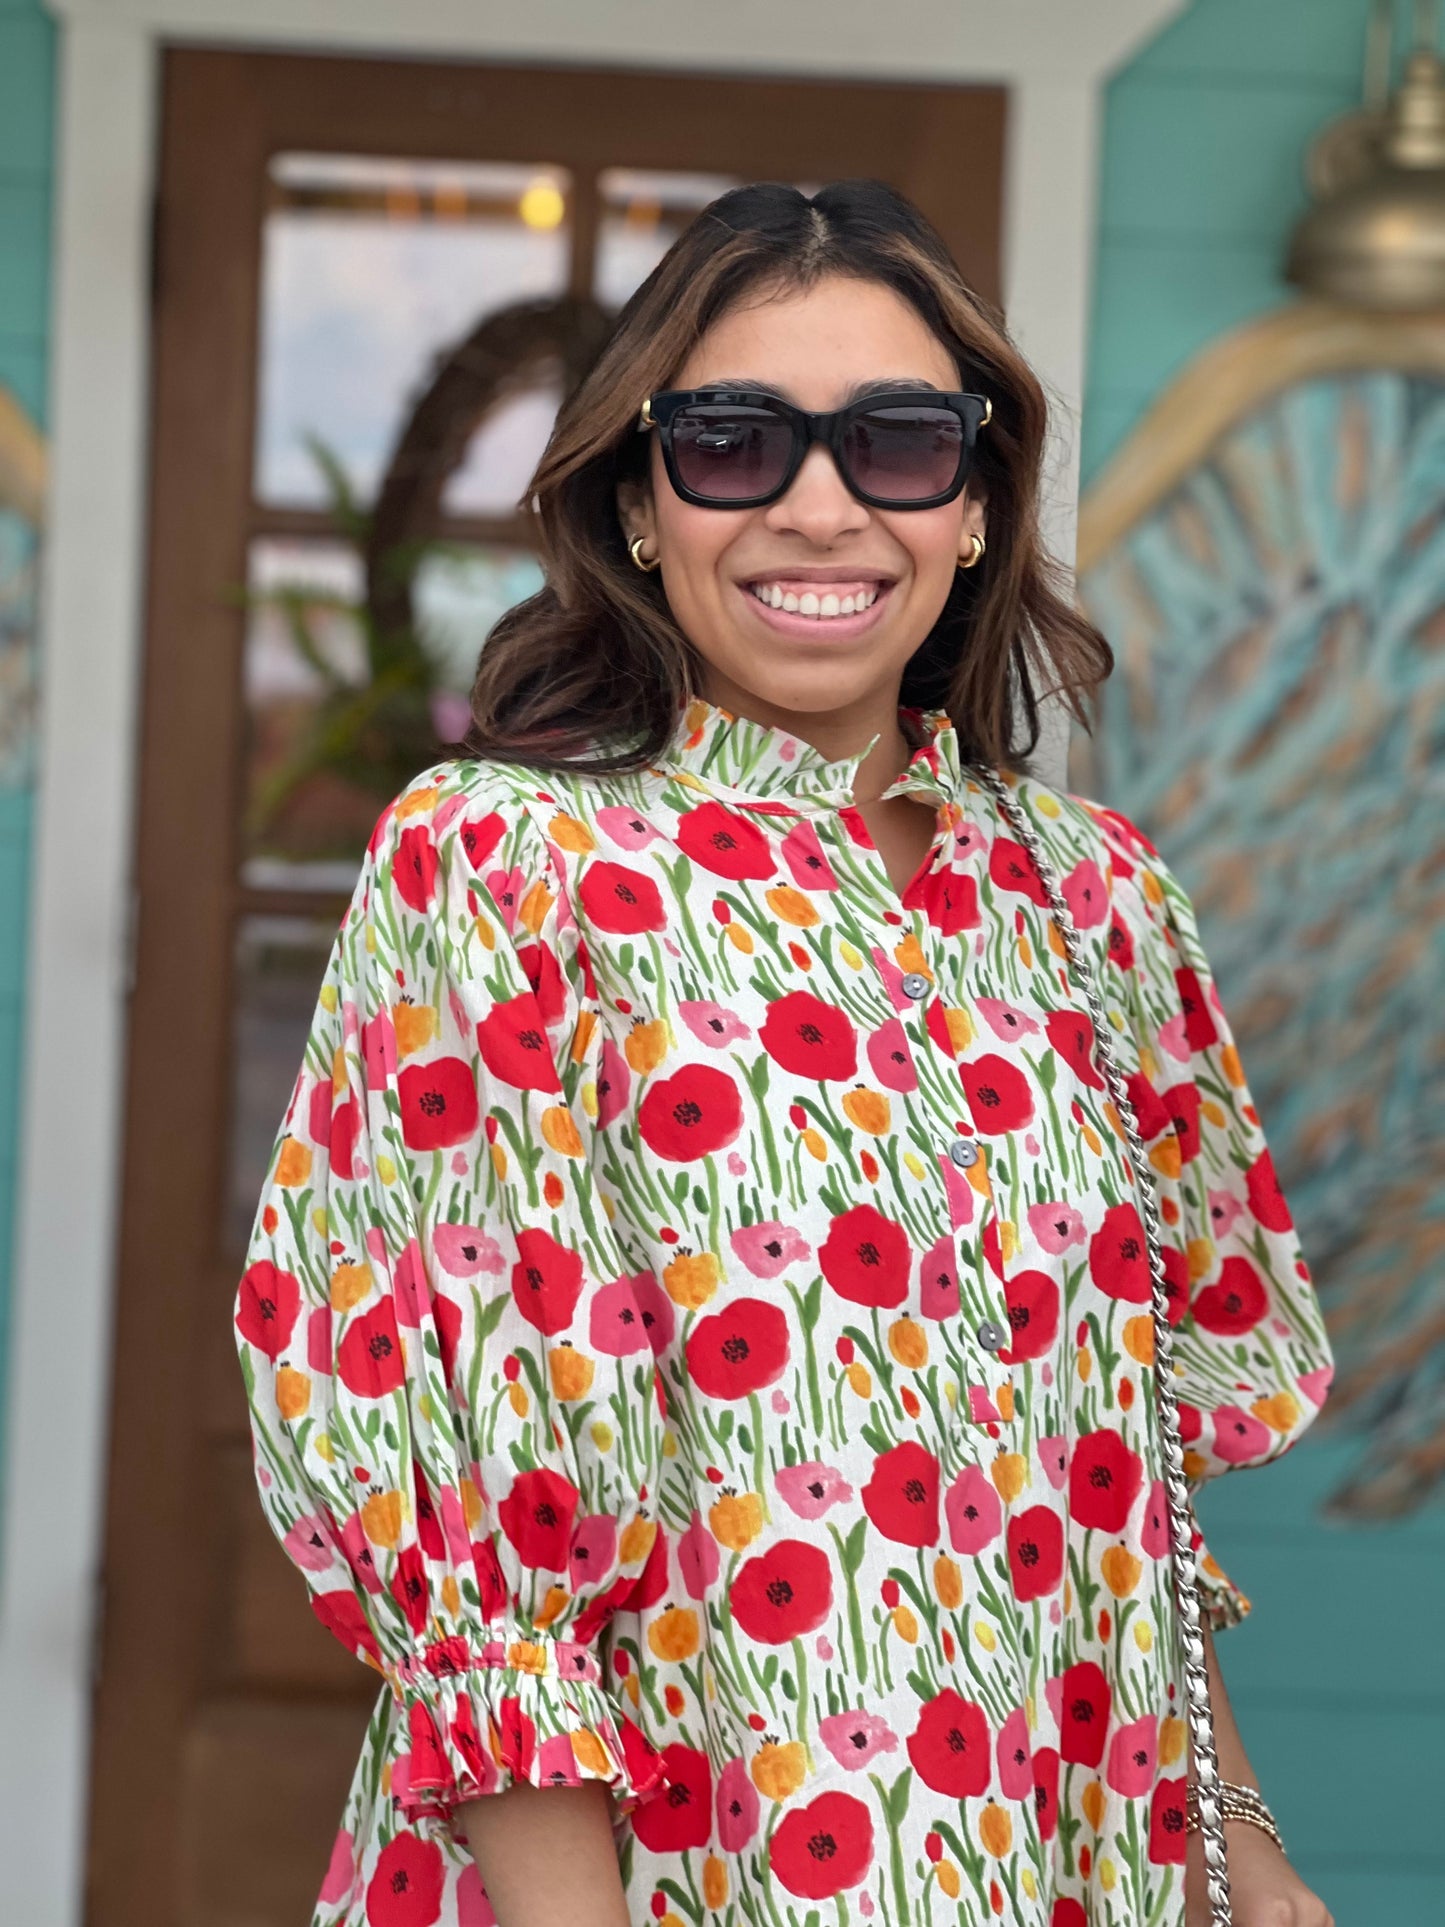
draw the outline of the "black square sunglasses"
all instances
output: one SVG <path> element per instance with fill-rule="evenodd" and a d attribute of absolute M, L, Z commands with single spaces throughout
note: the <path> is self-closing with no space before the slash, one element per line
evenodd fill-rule
<path fill-rule="evenodd" d="M 967 481 L 977 434 L 992 418 L 991 400 L 979 394 L 904 388 L 871 393 L 833 412 L 807 412 L 765 391 L 737 388 L 659 391 L 644 401 L 636 428 L 658 430 L 668 479 L 680 499 L 697 506 L 738 509 L 766 506 L 789 489 L 812 443 L 822 441 L 830 450 L 846 487 L 864 505 L 884 509 L 923 509 L 945 504 L 958 496 Z"/>

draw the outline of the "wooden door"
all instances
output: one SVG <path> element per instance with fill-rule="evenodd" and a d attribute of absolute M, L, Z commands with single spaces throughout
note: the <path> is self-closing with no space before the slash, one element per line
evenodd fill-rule
<path fill-rule="evenodd" d="M 440 497 L 439 532 L 461 547 L 419 591 L 442 642 L 402 741 L 377 742 L 401 709 L 368 710 L 366 633 L 347 612 L 365 574 L 338 477 L 368 503 L 437 352 L 501 302 L 625 298 L 693 209 L 733 180 L 883 176 L 908 191 L 939 225 L 977 289 L 996 299 L 1004 97 L 1000 91 L 171 50 L 164 59 L 156 232 L 147 637 L 140 721 L 136 925 L 100 1660 L 93 1763 L 88 1906 L 93 1927 L 293 1927 L 310 1916 L 376 1681 L 321 1630 L 259 1511 L 230 1319 L 250 1219 L 296 1069 L 325 955 L 392 764 L 420 769 L 434 752 L 425 717 L 449 740 L 487 622 L 537 580 L 513 505 L 556 403 L 545 365 L 503 394 Z M 342 720 L 316 760 L 319 716 Z M 308 428 L 327 446 L 329 472 L 302 436 Z"/>

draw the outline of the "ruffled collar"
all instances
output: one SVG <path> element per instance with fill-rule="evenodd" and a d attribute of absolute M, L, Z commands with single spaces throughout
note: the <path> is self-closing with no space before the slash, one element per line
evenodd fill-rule
<path fill-rule="evenodd" d="M 677 729 L 658 767 L 686 785 L 745 804 L 813 810 L 851 806 L 857 770 L 882 735 L 877 731 L 861 749 L 845 757 L 830 759 L 809 742 L 782 729 L 737 714 L 697 696 L 679 708 Z M 905 736 L 916 745 L 905 768 L 878 800 L 911 795 L 934 804 L 961 803 L 966 785 L 955 727 L 947 709 L 899 706 L 898 717 Z"/>

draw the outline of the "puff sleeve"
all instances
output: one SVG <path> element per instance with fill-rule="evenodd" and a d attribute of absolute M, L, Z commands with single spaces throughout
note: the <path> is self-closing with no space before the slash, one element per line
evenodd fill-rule
<path fill-rule="evenodd" d="M 1118 812 L 1100 811 L 1110 849 L 1113 906 L 1108 945 L 1109 997 L 1123 997 L 1138 1047 L 1138 1070 L 1127 1083 L 1160 1198 L 1185 1467 L 1192 1497 L 1206 1480 L 1231 1469 L 1267 1463 L 1294 1445 L 1325 1401 L 1334 1364 L 1318 1301 L 1200 935 L 1192 901 L 1148 837 Z M 1235 1624 L 1250 1611 L 1250 1600 L 1213 1559 L 1196 1524 L 1195 1545 L 1204 1611 L 1214 1629 Z"/>
<path fill-rule="evenodd" d="M 409 1822 L 512 1784 L 609 1783 L 626 1811 L 662 1781 L 661 1761 L 612 1692 L 598 1636 L 645 1569 L 659 1531 L 651 1507 L 664 1447 L 661 1391 L 646 1327 L 590 1161 L 600 1027 L 590 970 L 544 834 L 495 770 L 468 762 L 429 772 L 382 813 L 325 972 L 308 1043 L 256 1218 L 234 1312 L 263 1506 L 327 1628 L 383 1676 L 394 1699 L 380 1776 Z"/>

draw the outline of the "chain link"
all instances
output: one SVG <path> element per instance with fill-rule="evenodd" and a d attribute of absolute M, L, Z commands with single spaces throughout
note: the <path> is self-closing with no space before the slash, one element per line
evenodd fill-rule
<path fill-rule="evenodd" d="M 1221 1797 L 1192 1534 L 1192 1523 L 1173 1374 L 1173 1339 L 1163 1259 L 1157 1196 L 1134 1111 L 1114 1056 L 1102 1000 L 1056 874 L 1038 834 L 1016 798 L 994 769 L 980 765 L 969 770 L 986 787 L 1031 859 L 1044 889 L 1076 980 L 1085 995 L 1092 1019 L 1098 1060 L 1129 1145 L 1132 1176 L 1144 1225 L 1152 1283 L 1156 1400 L 1170 1518 L 1174 1588 L 1179 1617 L 1200 1832 L 1204 1851 L 1211 1927 L 1233 1927 Z"/>

